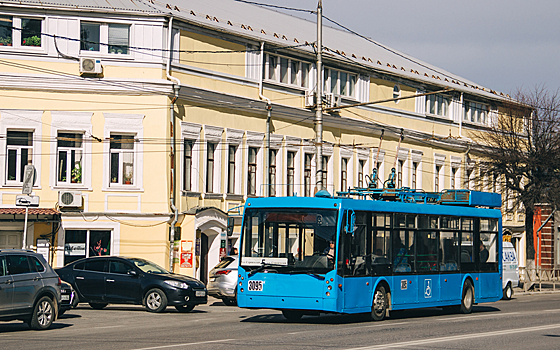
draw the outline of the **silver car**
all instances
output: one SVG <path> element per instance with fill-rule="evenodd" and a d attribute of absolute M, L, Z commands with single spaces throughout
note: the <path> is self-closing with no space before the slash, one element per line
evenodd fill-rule
<path fill-rule="evenodd" d="M 238 260 L 237 256 L 226 256 L 210 271 L 208 286 L 207 284 L 208 295 L 221 299 L 227 305 L 232 306 L 237 304 L 237 291 L 238 265 Z"/>

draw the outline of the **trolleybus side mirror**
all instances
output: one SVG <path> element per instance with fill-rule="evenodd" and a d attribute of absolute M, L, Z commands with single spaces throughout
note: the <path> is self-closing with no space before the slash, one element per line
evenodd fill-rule
<path fill-rule="evenodd" d="M 352 210 L 348 211 L 349 215 L 347 215 L 347 220 L 345 228 L 345 232 L 348 234 L 350 234 L 354 235 L 355 229 L 355 212 Z"/>

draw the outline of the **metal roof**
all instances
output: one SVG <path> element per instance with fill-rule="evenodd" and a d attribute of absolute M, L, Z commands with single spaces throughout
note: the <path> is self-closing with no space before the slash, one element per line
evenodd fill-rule
<path fill-rule="evenodd" d="M 123 12 L 134 12 L 150 14 L 161 14 L 169 12 L 167 11 L 161 11 L 161 9 L 152 5 L 149 1 L 129 0 L 48 0 L 44 1 L 38 0 L 0 0 L 0 5 L 20 6 L 27 7 L 36 7 L 56 9 L 82 10 L 100 12 L 112 12 L 116 13 Z"/>
<path fill-rule="evenodd" d="M 122 12 L 133 12 L 149 15 L 172 15 L 176 18 L 192 23 L 218 30 L 232 33 L 252 39 L 282 46 L 291 46 L 316 42 L 316 23 L 255 5 L 231 0 L 62 0 L 51 0 L 44 2 L 37 0 L 0 0 L 1 5 L 41 7 L 84 10 L 115 13 Z M 442 87 L 446 87 L 494 99 L 502 99 L 508 96 L 477 84 L 461 77 L 369 39 L 363 38 L 344 30 L 323 25 L 323 45 L 325 49 L 325 55 L 383 73 Z M 296 48 L 312 53 L 314 49 L 310 46 Z"/>

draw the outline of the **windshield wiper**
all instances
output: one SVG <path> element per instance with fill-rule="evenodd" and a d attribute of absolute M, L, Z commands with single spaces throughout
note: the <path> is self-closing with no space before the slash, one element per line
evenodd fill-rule
<path fill-rule="evenodd" d="M 285 265 L 269 263 L 265 263 L 263 262 L 259 267 L 249 272 L 248 277 L 250 277 L 256 273 L 262 271 L 266 268 L 271 267 L 290 267 L 286 265 Z"/>

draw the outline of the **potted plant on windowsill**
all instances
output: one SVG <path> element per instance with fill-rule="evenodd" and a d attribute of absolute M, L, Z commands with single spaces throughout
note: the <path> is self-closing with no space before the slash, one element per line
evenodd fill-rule
<path fill-rule="evenodd" d="M 72 178 L 71 176 L 72 183 L 81 183 L 82 181 L 82 168 L 80 163 L 77 163 L 71 172 Z"/>
<path fill-rule="evenodd" d="M 4 38 L 0 38 L 0 46 L 12 46 L 12 38 L 10 37 L 2 37 Z"/>
<path fill-rule="evenodd" d="M 129 174 L 125 174 L 123 180 L 124 184 L 130 185 L 131 183 L 132 185 L 132 173 L 127 173 Z"/>

